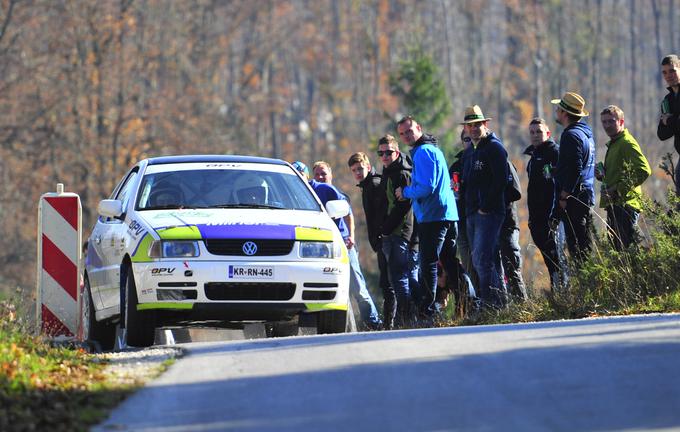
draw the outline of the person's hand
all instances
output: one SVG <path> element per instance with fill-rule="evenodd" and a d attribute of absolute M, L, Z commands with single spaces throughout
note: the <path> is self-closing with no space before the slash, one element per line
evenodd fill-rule
<path fill-rule="evenodd" d="M 668 125 L 668 121 L 672 116 L 672 114 L 668 113 L 666 114 L 661 114 L 660 117 L 660 122 L 664 124 L 664 125 Z"/>
<path fill-rule="evenodd" d="M 403 196 L 403 191 L 401 187 L 397 187 L 394 192 L 397 199 L 399 200 L 403 200 L 405 199 Z"/>
<path fill-rule="evenodd" d="M 569 193 L 565 191 L 561 191 L 559 199 L 559 204 L 560 208 L 565 209 L 566 209 L 567 205 L 567 201 L 569 197 Z"/>
<path fill-rule="evenodd" d="M 345 240 L 345 244 L 348 250 L 352 248 L 354 245 L 355 244 L 353 240 L 352 236 L 348 236 L 348 237 L 343 240 Z"/>

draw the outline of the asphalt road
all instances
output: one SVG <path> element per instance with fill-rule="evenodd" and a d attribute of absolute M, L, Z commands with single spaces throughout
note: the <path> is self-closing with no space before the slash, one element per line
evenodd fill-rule
<path fill-rule="evenodd" d="M 446 328 L 241 341 L 185 344 L 188 354 L 156 380 L 124 402 L 97 430 L 174 431 L 441 431 L 445 430 L 480 431 L 545 431 L 680 430 L 680 315 L 652 315 L 515 325 Z"/>

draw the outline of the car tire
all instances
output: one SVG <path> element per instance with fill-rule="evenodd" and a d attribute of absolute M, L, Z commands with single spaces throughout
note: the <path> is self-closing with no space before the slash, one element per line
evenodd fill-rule
<path fill-rule="evenodd" d="M 125 272 L 125 282 L 124 286 L 125 300 L 124 327 L 126 330 L 126 346 L 147 347 L 152 345 L 154 341 L 155 331 L 155 313 L 152 311 L 137 311 L 138 299 L 136 286 L 132 269 L 128 266 Z"/>
<path fill-rule="evenodd" d="M 110 350 L 113 348 L 115 337 L 115 326 L 105 322 L 100 322 L 96 320 L 95 309 L 90 287 L 89 280 L 86 276 L 84 282 L 82 302 L 83 314 L 82 313 L 83 331 L 83 340 L 90 342 L 94 345 L 94 351 Z"/>
<path fill-rule="evenodd" d="M 323 311 L 318 313 L 318 325 L 317 330 L 319 334 L 343 333 L 347 331 L 349 311 L 337 310 L 331 310 L 329 311 Z"/>

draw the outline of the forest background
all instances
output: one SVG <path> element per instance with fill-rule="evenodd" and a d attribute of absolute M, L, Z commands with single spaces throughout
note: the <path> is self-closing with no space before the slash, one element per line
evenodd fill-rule
<path fill-rule="evenodd" d="M 627 126 L 640 143 L 654 170 L 644 189 L 651 198 L 662 200 L 671 181 L 658 166 L 666 153 L 674 151 L 671 141 L 660 142 L 656 136 L 660 102 L 666 92 L 659 65 L 662 57 L 678 50 L 680 30 L 674 27 L 680 13 L 679 0 L 313 0 L 184 1 L 138 0 L 73 1 L 59 0 L 0 0 L 0 298 L 16 293 L 30 300 L 35 285 L 37 206 L 40 195 L 54 190 L 58 182 L 82 197 L 84 239 L 96 220 L 96 208 L 132 164 L 144 157 L 195 153 L 260 155 L 310 163 L 323 158 L 334 167 L 334 184 L 350 194 L 357 219 L 361 258 L 366 273 L 375 272 L 374 257 L 368 245 L 358 191 L 345 163 L 352 152 L 367 151 L 380 172 L 375 150 L 378 137 L 393 132 L 394 118 L 426 109 L 404 94 L 414 89 L 406 72 L 425 63 L 437 78 L 433 86 L 431 116 L 421 119 L 425 131 L 444 138 L 443 147 L 449 159 L 455 153 L 464 107 L 477 103 L 490 118 L 490 127 L 502 138 L 526 185 L 527 124 L 533 116 L 545 117 L 557 139 L 562 129 L 555 124 L 551 100 L 570 90 L 582 94 L 592 115 L 587 120 L 595 132 L 599 160 L 603 160 L 607 138 L 599 123 L 599 111 L 610 103 L 625 110 Z M 519 202 L 525 277 L 538 289 L 547 287 L 542 261 L 528 234 L 525 198 Z"/>

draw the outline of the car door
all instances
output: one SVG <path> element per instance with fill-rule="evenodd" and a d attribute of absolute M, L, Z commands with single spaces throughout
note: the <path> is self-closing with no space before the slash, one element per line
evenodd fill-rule
<path fill-rule="evenodd" d="M 120 268 L 124 254 L 125 244 L 125 234 L 128 226 L 124 223 L 125 212 L 122 218 L 112 218 L 100 217 L 93 231 L 92 237 L 100 262 L 96 278 L 98 282 L 96 292 L 104 309 L 117 306 L 119 302 L 120 274 Z M 124 178 L 114 194 L 113 199 L 122 201 L 122 208 L 126 211 L 136 184 L 138 170 L 134 169 Z"/>

